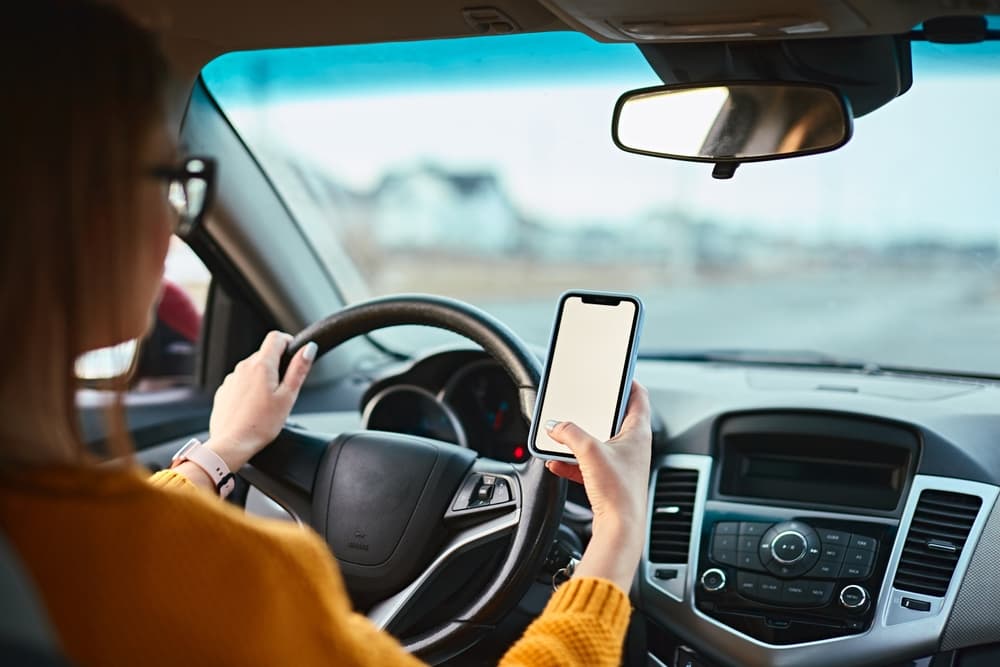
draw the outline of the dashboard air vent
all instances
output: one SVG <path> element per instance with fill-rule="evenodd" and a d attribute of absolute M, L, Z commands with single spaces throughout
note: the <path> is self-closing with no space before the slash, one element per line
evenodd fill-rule
<path fill-rule="evenodd" d="M 894 583 L 897 589 L 939 597 L 943 597 L 947 591 L 957 563 L 976 518 L 982 502 L 978 496 L 932 490 L 926 490 L 921 493 L 906 539 Z"/>
<path fill-rule="evenodd" d="M 693 514 L 699 473 L 695 470 L 672 468 L 660 468 L 657 474 L 653 503 L 653 514 L 650 527 L 649 558 L 651 562 L 679 564 L 687 563 L 691 536 Z"/>

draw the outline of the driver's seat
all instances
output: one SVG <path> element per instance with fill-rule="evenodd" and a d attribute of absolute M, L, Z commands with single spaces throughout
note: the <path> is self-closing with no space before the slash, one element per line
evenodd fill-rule
<path fill-rule="evenodd" d="M 34 585 L 5 536 L 0 532 L 0 664 L 30 667 L 67 667 L 71 664 L 63 655 L 36 591 Z"/>

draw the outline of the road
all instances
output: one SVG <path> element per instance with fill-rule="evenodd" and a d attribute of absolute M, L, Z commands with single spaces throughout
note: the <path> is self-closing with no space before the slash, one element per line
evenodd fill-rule
<path fill-rule="evenodd" d="M 647 288 L 636 290 L 645 301 L 647 314 L 641 348 L 651 349 L 723 348 L 727 349 L 810 350 L 888 365 L 945 369 L 1000 375 L 1000 277 L 990 268 L 943 269 L 924 271 L 883 269 L 875 271 L 866 268 L 778 278 L 688 284 L 668 289 Z M 481 298 L 474 301 L 513 328 L 530 343 L 544 344 L 549 334 L 557 293 L 523 300 Z M 438 340 L 426 332 L 407 330 L 406 345 L 411 346 Z M 595 280 L 591 288 L 604 284 Z"/>

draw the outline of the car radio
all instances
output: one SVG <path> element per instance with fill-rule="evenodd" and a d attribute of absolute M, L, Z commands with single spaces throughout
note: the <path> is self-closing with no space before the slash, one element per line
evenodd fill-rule
<path fill-rule="evenodd" d="M 864 632 L 870 625 L 895 533 L 895 527 L 881 523 L 816 518 L 770 521 L 763 517 L 736 517 L 706 512 L 703 527 L 695 601 L 702 612 L 731 627 L 760 640 L 775 644 L 789 644 Z"/>

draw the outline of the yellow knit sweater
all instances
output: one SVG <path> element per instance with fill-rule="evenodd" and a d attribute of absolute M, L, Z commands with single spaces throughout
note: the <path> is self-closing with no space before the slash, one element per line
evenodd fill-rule
<path fill-rule="evenodd" d="M 181 475 L 166 470 L 149 478 L 139 471 L 62 468 L 0 476 L 0 524 L 34 579 L 67 655 L 79 667 L 91 665 L 269 665 L 381 665 L 419 665 L 392 637 L 376 629 L 365 617 L 353 612 L 335 561 L 318 534 L 293 524 L 251 517 L 197 488 Z M 503 658 L 501 665 L 617 665 L 630 612 L 627 596 L 610 581 L 582 577 L 566 583 L 553 595 L 545 610 Z"/>

